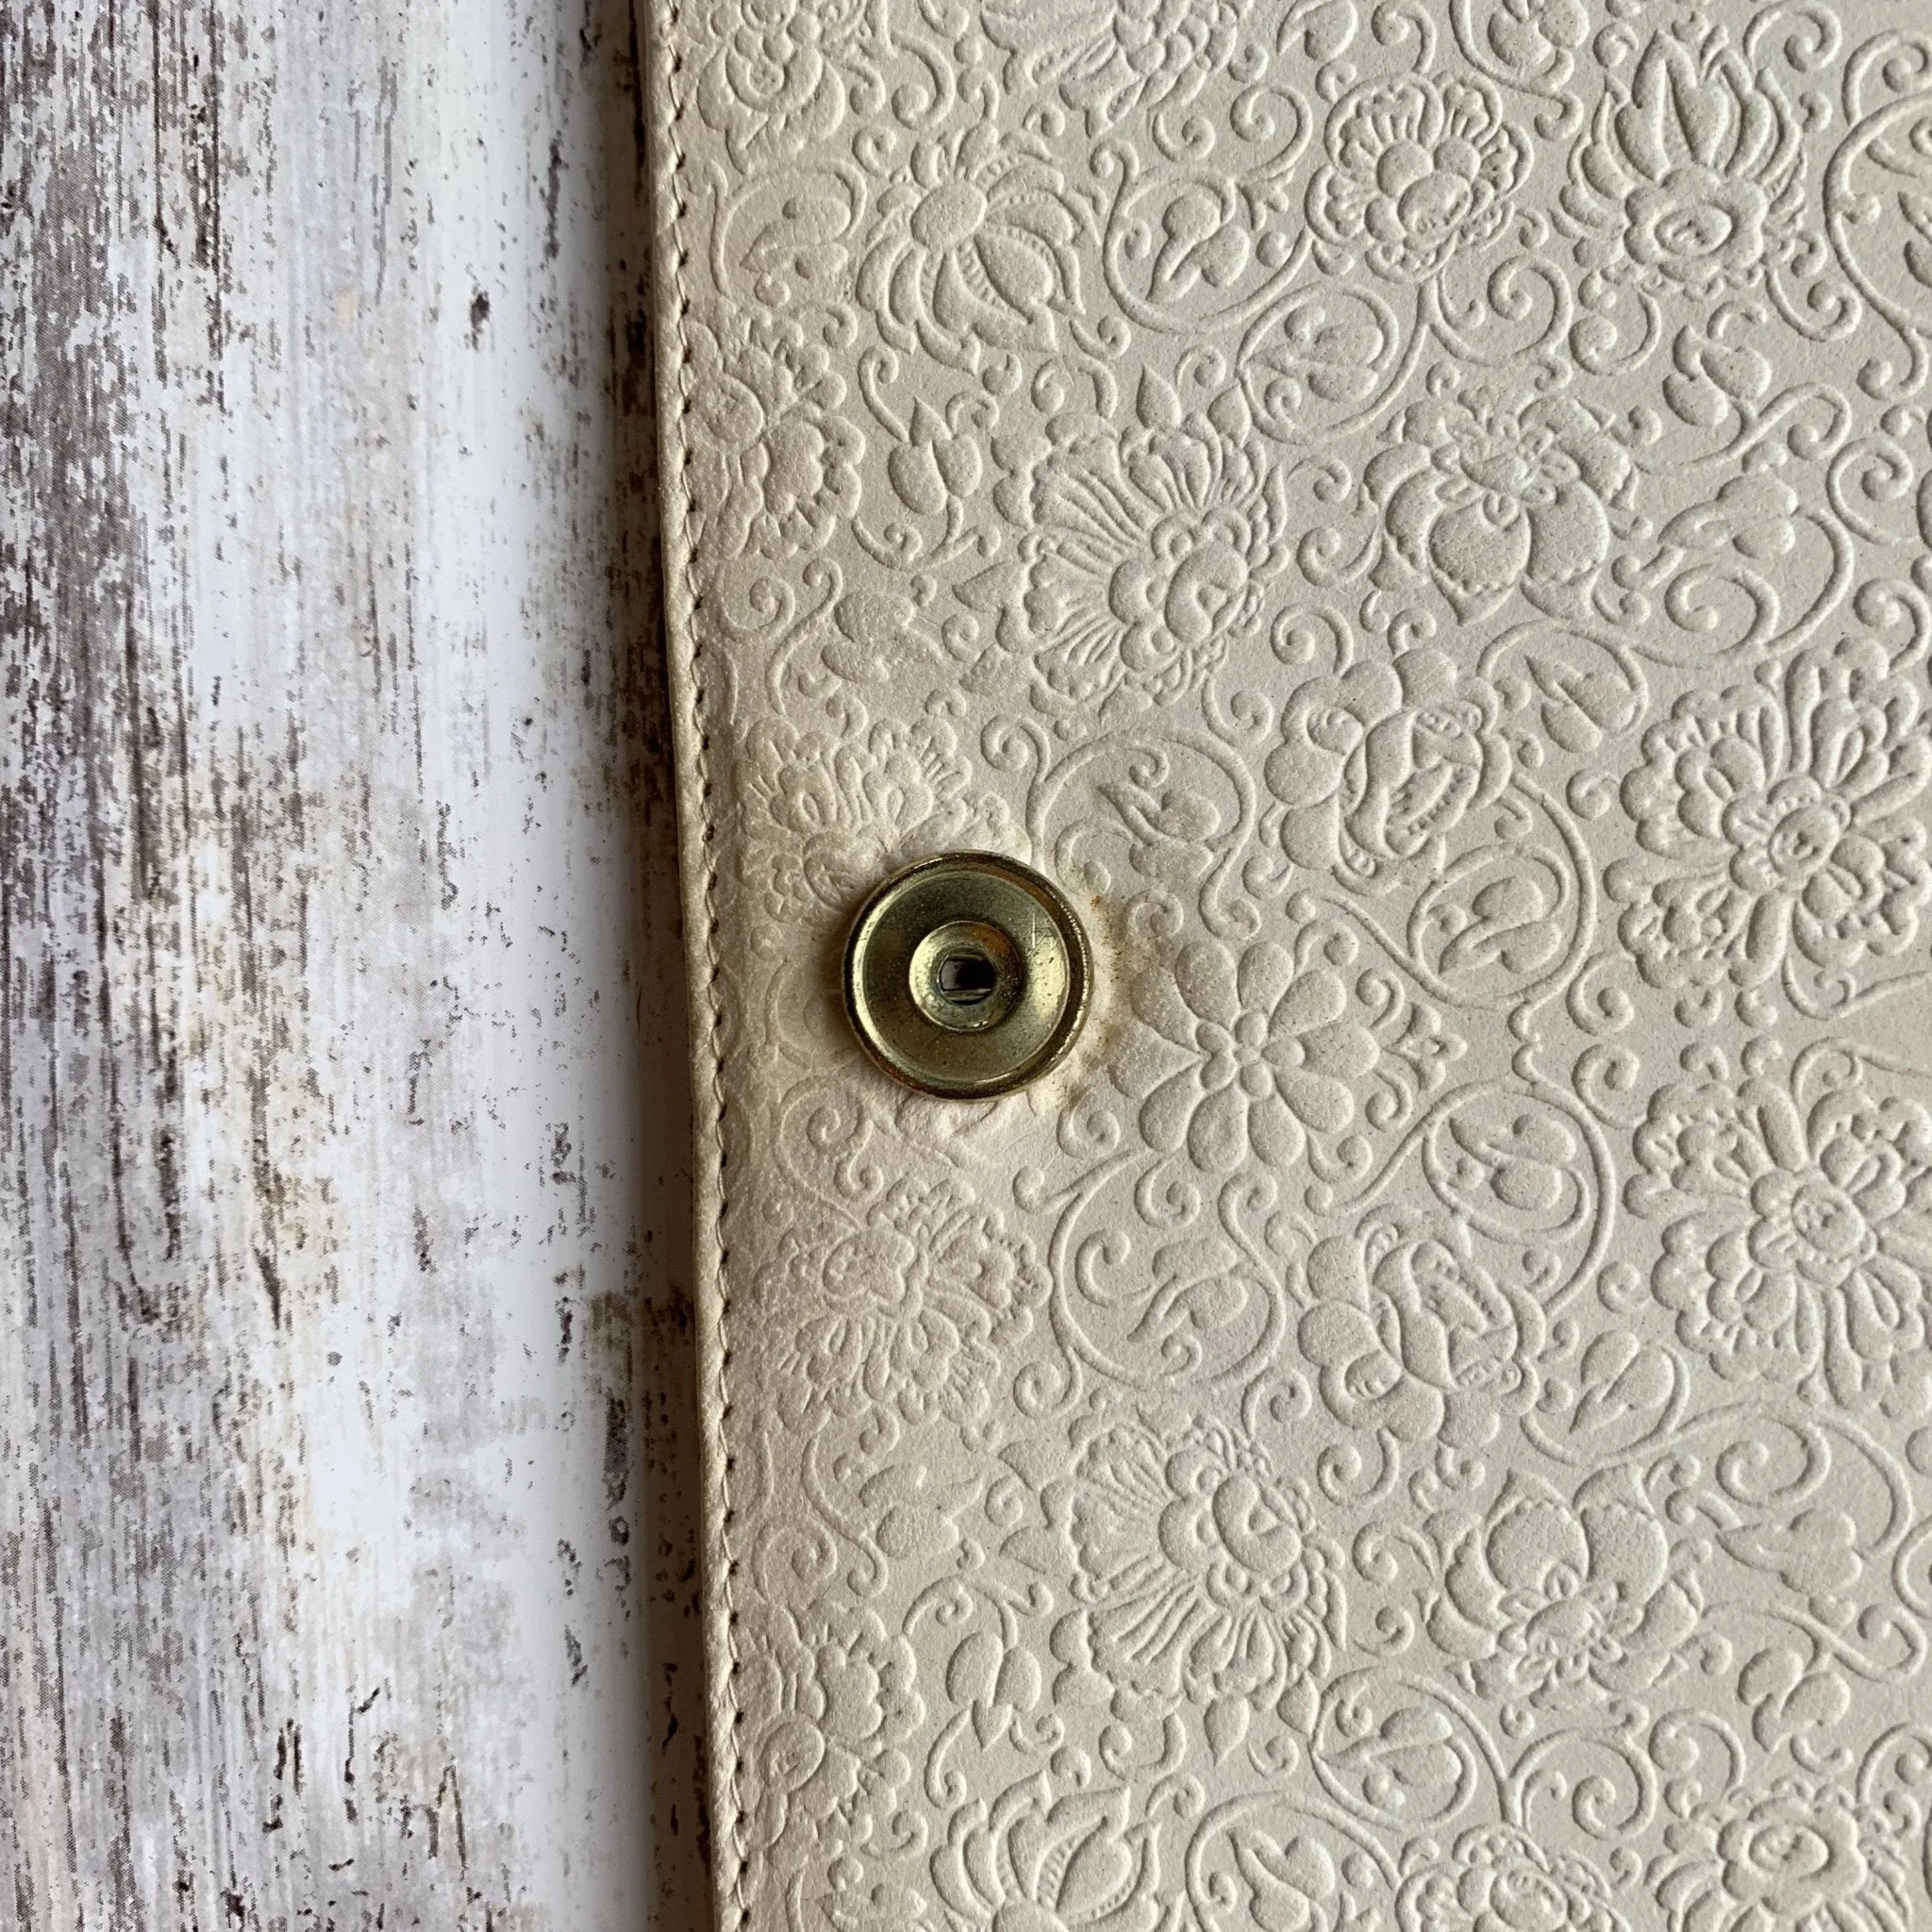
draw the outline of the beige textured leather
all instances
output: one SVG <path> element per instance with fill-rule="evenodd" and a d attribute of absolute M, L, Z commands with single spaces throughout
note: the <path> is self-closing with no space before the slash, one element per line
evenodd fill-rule
<path fill-rule="evenodd" d="M 1932 1193 L 1926 411 L 1932 276 L 1932 21 L 1909 0 L 1781 7 L 1601 0 L 663 0 L 654 63 L 667 545 L 700 1051 L 715 1834 L 721 1914 L 730 1932 L 1896 1932 L 1928 1925 Z M 1044 1085 L 992 1106 L 927 1102 L 872 1071 L 837 1003 L 839 942 L 865 891 L 902 860 L 973 846 L 1024 858 L 1077 901 L 1096 941 L 1099 1007 L 1076 1055 Z"/>

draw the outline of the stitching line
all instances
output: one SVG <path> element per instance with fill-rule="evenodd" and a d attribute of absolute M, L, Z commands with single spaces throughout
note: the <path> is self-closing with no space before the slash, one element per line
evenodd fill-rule
<path fill-rule="evenodd" d="M 729 1495 L 734 1458 L 730 1446 L 730 1298 L 726 1219 L 728 1153 L 724 1137 L 726 1090 L 723 1075 L 722 960 L 717 935 L 718 857 L 702 622 L 703 601 L 692 540 L 687 530 L 683 559 L 690 613 L 690 660 L 698 785 L 707 979 L 718 1192 L 715 1230 L 720 1345 L 717 1374 L 721 1566 L 728 1670 L 729 1732 L 724 1742 L 732 1815 L 724 1822 L 733 1860 L 731 1901 L 740 1928 L 749 1922 L 743 1845 L 740 1842 L 743 1806 L 741 1788 L 742 1707 L 739 1692 L 739 1613 L 733 1593 L 737 1565 L 731 1539 L 735 1517 Z M 691 498 L 686 484 L 686 435 L 692 410 L 691 359 L 686 325 L 691 305 L 686 275 L 688 207 L 684 178 L 681 19 L 677 0 L 671 0 L 666 12 L 667 91 L 671 106 L 668 129 L 675 218 L 672 237 L 679 397 L 676 483 L 688 513 Z"/>

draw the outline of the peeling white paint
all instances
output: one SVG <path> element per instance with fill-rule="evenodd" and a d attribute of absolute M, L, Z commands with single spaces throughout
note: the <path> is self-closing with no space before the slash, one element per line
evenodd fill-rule
<path fill-rule="evenodd" d="M 684 1927 L 704 1922 L 682 988 L 657 620 L 640 32 L 628 8 L 289 8 L 238 1 L 142 14 L 97 1 L 0 17 L 6 510 L 0 528 L 0 1467 L 1 1925 L 25 1928 Z"/>

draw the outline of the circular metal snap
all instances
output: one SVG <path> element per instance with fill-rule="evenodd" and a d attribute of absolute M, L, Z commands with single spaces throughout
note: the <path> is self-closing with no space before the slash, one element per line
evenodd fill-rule
<path fill-rule="evenodd" d="M 948 1098 L 990 1097 L 1011 1091 L 1049 1071 L 1070 1048 L 1085 1019 L 1091 976 L 1087 941 L 1077 917 L 1060 891 L 1031 869 L 997 855 L 974 853 L 925 859 L 906 868 L 878 886 L 857 916 L 846 945 L 843 982 L 847 1012 L 860 1042 L 886 1072 L 915 1089 Z"/>

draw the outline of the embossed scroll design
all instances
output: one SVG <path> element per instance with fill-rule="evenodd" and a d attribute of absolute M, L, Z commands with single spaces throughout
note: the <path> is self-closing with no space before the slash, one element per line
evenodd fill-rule
<path fill-rule="evenodd" d="M 1926 1924 L 1932 1626 L 1932 37 L 1916 7 L 1601 0 L 710 0 L 674 25 L 684 471 L 711 767 L 727 1189 L 736 1771 L 722 1841 L 730 1912 L 755 1927 L 842 1932 L 1898 1932 Z M 1046 1087 L 982 1108 L 932 1104 L 871 1075 L 841 1031 L 834 989 L 843 921 L 889 866 L 965 845 L 1008 851 L 1052 873 L 1090 919 L 1106 983 L 1082 1053 Z"/>

